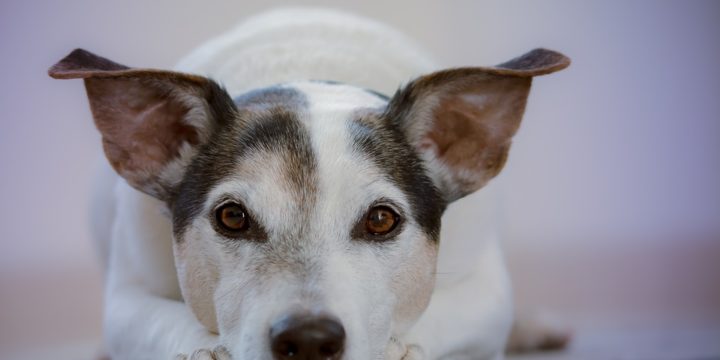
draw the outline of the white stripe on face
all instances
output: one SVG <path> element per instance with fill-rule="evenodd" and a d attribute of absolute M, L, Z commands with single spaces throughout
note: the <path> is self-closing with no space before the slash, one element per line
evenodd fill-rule
<path fill-rule="evenodd" d="M 432 285 L 432 272 L 434 268 L 434 245 L 415 222 L 408 197 L 393 181 L 392 174 L 385 173 L 368 154 L 359 150 L 352 133 L 353 123 L 363 111 L 374 108 L 380 109 L 386 104 L 383 99 L 361 89 L 348 86 L 311 83 L 292 84 L 306 96 L 309 116 L 307 122 L 317 163 L 318 192 L 313 233 L 316 241 L 322 241 L 326 258 L 320 268 L 323 273 L 322 297 L 326 299 L 326 306 L 344 321 L 348 334 L 348 351 L 358 351 L 349 358 L 373 358 L 381 353 L 391 332 L 409 326 L 404 314 L 398 317 L 398 312 L 405 311 L 413 318 L 423 309 Z M 405 214 L 406 227 L 395 240 L 383 244 L 369 243 L 351 238 L 350 232 L 357 221 L 361 221 L 369 207 L 380 199 L 392 202 Z M 421 305 L 399 310 L 396 306 L 402 307 L 408 297 Z"/>

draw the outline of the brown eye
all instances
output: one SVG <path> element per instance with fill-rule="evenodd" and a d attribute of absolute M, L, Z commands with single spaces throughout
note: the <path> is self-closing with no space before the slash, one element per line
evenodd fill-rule
<path fill-rule="evenodd" d="M 373 235 L 384 235 L 390 232 L 395 228 L 399 221 L 399 216 L 390 208 L 386 206 L 378 206 L 371 208 L 367 215 L 365 224 L 367 232 Z"/>
<path fill-rule="evenodd" d="M 219 226 L 224 230 L 231 232 L 238 232 L 246 229 L 248 225 L 248 217 L 243 207 L 234 203 L 229 203 L 222 206 L 216 210 L 216 219 Z"/>

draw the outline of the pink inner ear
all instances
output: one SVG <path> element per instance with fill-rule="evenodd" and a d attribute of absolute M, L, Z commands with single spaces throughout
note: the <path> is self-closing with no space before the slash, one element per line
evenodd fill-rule
<path fill-rule="evenodd" d="M 505 164 L 512 137 L 518 128 L 524 108 L 529 82 L 525 80 L 494 79 L 472 87 L 465 86 L 440 93 L 432 110 L 430 126 L 418 145 L 425 151 L 429 150 L 443 166 L 441 175 L 447 191 L 453 193 L 450 197 L 463 195 L 476 190 L 499 173 Z"/>
<path fill-rule="evenodd" d="M 436 186 L 441 190 L 448 201 L 452 201 L 479 189 L 500 172 L 506 160 L 512 138 L 519 126 L 525 107 L 533 76 L 548 74 L 569 66 L 569 59 L 561 54 L 543 49 L 537 49 L 525 55 L 495 67 L 459 68 L 440 71 L 417 78 L 396 94 L 390 102 L 388 110 L 389 117 L 399 119 L 409 140 L 421 153 Z"/>
<path fill-rule="evenodd" d="M 486 147 L 489 140 L 488 132 L 481 123 L 472 121 L 474 119 L 483 118 L 488 109 L 484 107 L 478 107 L 468 106 L 467 102 L 459 97 L 449 97 L 441 100 L 434 112 L 433 116 L 436 120 L 427 135 L 429 139 L 436 145 L 436 156 L 442 159 L 445 164 L 451 167 L 472 168 L 482 159 L 482 149 Z"/>
<path fill-rule="evenodd" d="M 86 84 L 96 124 L 103 135 L 103 142 L 108 159 L 119 174 L 132 183 L 143 184 L 150 180 L 147 175 L 161 173 L 164 167 L 178 155 L 183 142 L 198 144 L 198 134 L 195 128 L 183 122 L 183 118 L 188 112 L 189 108 L 167 93 L 149 86 L 141 86 L 137 79 L 87 79 Z"/>
<path fill-rule="evenodd" d="M 430 130 L 427 134 L 428 139 L 436 145 L 436 155 L 445 165 L 458 172 L 475 173 L 478 177 L 493 176 L 501 169 L 504 163 L 506 149 L 517 125 L 511 121 L 502 122 L 507 109 L 502 106 L 485 103 L 493 100 L 491 96 L 474 95 L 469 97 L 463 96 L 452 96 L 441 99 L 434 111 L 433 116 L 435 120 Z"/>

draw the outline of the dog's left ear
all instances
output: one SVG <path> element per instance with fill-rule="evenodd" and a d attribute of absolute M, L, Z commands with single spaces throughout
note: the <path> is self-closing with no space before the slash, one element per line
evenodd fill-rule
<path fill-rule="evenodd" d="M 212 132 L 224 118 L 232 116 L 237 111 L 227 92 L 214 82 L 201 76 L 151 69 L 136 69 L 121 65 L 78 48 L 49 69 L 49 75 L 58 79 L 84 79 L 86 89 L 95 124 L 101 133 L 104 151 L 113 168 L 132 186 L 139 190 L 162 200 L 172 199 L 174 189 L 182 179 L 184 171 L 200 145 L 206 142 Z"/>
<path fill-rule="evenodd" d="M 512 139 L 520 124 L 533 76 L 548 74 L 563 69 L 569 65 L 570 60 L 562 54 L 544 49 L 536 49 L 520 57 L 494 67 L 463 68 L 441 71 L 418 78 L 396 93 L 388 105 L 386 116 L 400 126 L 407 138 L 424 160 L 434 182 L 449 203 L 479 189 L 500 172 L 506 160 Z"/>

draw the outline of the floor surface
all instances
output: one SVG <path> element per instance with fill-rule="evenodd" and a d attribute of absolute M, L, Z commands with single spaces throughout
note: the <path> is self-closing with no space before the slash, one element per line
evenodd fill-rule
<path fill-rule="evenodd" d="M 628 249 L 620 253 L 597 250 L 550 250 L 507 247 L 509 264 L 514 280 L 519 307 L 548 311 L 574 328 L 574 338 L 568 349 L 562 352 L 516 355 L 509 359 L 537 360 L 544 359 L 614 359 L 665 360 L 720 359 L 720 292 L 716 283 L 720 270 L 718 241 L 696 242 L 694 247 L 656 244 L 651 248 L 636 251 Z M 99 342 L 102 294 L 100 270 L 90 267 L 41 274 L 0 274 L 0 360 L 91 360 L 96 356 Z"/>

